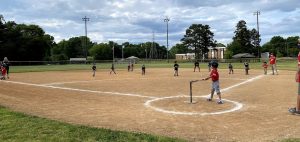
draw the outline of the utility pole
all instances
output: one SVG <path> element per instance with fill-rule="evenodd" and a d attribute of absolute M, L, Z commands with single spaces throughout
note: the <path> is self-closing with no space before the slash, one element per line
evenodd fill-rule
<path fill-rule="evenodd" d="M 114 42 L 113 45 L 113 65 L 115 60 L 114 59 Z"/>
<path fill-rule="evenodd" d="M 147 46 L 145 46 L 145 48 L 146 60 L 148 59 L 147 56 L 148 52 L 147 54 Z M 143 46 L 143 43 L 140 45 Z"/>
<path fill-rule="evenodd" d="M 157 57 L 157 53 L 156 46 L 154 40 L 155 42 L 155 34 L 153 30 L 153 36 L 152 40 L 153 40 L 152 42 L 152 46 L 150 50 L 150 54 L 149 52 L 150 56 L 149 54 L 150 57 L 148 58 L 152 59 L 156 59 Z"/>
<path fill-rule="evenodd" d="M 85 46 L 84 51 L 85 49 L 85 56 L 87 61 L 87 21 L 89 21 L 89 17 L 88 19 L 86 16 L 83 18 L 82 19 L 85 23 Z"/>
<path fill-rule="evenodd" d="M 254 11 L 254 15 L 256 15 L 257 19 L 257 41 L 256 45 L 258 50 L 258 57 L 260 58 L 261 57 L 260 54 L 260 48 L 259 50 L 260 46 L 259 48 L 260 44 L 259 33 L 259 23 L 258 16 L 260 15 L 260 11 L 256 11 L 255 13 Z"/>
<path fill-rule="evenodd" d="M 168 23 L 170 20 L 170 18 L 166 17 L 164 20 L 165 23 L 166 21 L 167 25 L 167 62 L 169 63 L 168 50 Z"/>
<path fill-rule="evenodd" d="M 126 46 L 122 45 L 122 60 L 124 60 L 123 48 Z"/>

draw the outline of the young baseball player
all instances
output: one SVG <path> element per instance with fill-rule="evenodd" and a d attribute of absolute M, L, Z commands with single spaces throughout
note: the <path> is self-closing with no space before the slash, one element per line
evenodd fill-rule
<path fill-rule="evenodd" d="M 131 64 L 129 63 L 127 67 L 128 71 L 129 72 L 130 72 Z"/>
<path fill-rule="evenodd" d="M 113 72 L 115 74 L 116 74 L 114 64 L 112 64 L 110 74 Z"/>
<path fill-rule="evenodd" d="M 6 80 L 7 71 L 5 65 L 5 63 L 1 64 L 1 73 L 2 75 L 0 79 L 2 80 Z"/>
<path fill-rule="evenodd" d="M 212 68 L 211 72 L 209 76 L 201 80 L 207 80 L 211 78 L 212 79 L 212 83 L 211 96 L 206 100 L 208 101 L 212 101 L 214 93 L 215 92 L 216 92 L 219 98 L 220 99 L 216 102 L 219 104 L 223 104 L 223 102 L 221 98 L 221 94 L 219 84 L 219 74 L 217 69 L 218 67 L 218 63 L 216 62 L 212 62 L 212 65 L 211 63 Z"/>
<path fill-rule="evenodd" d="M 269 59 L 269 63 L 272 68 L 272 72 L 273 76 L 275 71 L 277 76 L 278 74 L 276 63 L 276 56 L 272 53 L 271 52 Z"/>
<path fill-rule="evenodd" d="M 298 92 L 297 99 L 297 103 L 296 107 L 292 108 L 288 108 L 290 109 L 288 111 L 293 114 L 300 114 L 300 37 L 298 40 L 298 51 L 299 49 L 298 58 L 298 70 L 296 74 L 296 79 L 295 77 L 297 84 L 298 82 Z"/>
<path fill-rule="evenodd" d="M 249 75 L 249 71 L 250 67 L 249 69 L 249 63 L 247 62 L 244 63 L 245 70 L 245 74 L 248 75 Z"/>
<path fill-rule="evenodd" d="M 96 64 L 94 62 L 92 68 L 93 73 L 93 77 L 95 77 L 96 68 Z"/>
<path fill-rule="evenodd" d="M 135 63 L 131 63 L 131 72 L 133 72 L 134 64 Z"/>
<path fill-rule="evenodd" d="M 145 65 L 143 63 L 142 68 L 142 75 L 145 75 Z"/>
<path fill-rule="evenodd" d="M 228 66 L 229 70 L 229 74 L 233 74 L 233 67 L 231 63 L 229 63 Z"/>
<path fill-rule="evenodd" d="M 212 61 L 209 61 L 208 64 L 208 71 L 211 72 L 211 65 Z"/>
<path fill-rule="evenodd" d="M 10 62 L 7 57 L 4 57 L 3 61 L 3 65 L 4 64 L 6 65 L 4 66 L 6 69 L 6 76 L 8 80 L 9 78 L 9 70 Z"/>
<path fill-rule="evenodd" d="M 175 61 L 174 66 L 174 76 L 178 76 L 178 72 L 179 64 L 178 66 L 177 61 Z"/>
<path fill-rule="evenodd" d="M 264 70 L 264 73 L 266 76 L 267 72 L 268 65 L 266 61 L 262 64 L 262 66 Z"/>
<path fill-rule="evenodd" d="M 199 72 L 200 72 L 199 61 L 197 59 L 194 64 L 194 73 L 197 67 Z"/>

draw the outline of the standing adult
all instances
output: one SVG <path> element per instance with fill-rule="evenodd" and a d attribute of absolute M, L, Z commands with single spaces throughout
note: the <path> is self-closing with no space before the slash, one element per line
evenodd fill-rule
<path fill-rule="evenodd" d="M 269 62 L 272 68 L 272 73 L 274 76 L 274 71 L 276 71 L 276 75 L 278 75 L 276 63 L 276 56 L 272 53 L 271 53 L 269 58 Z"/>
<path fill-rule="evenodd" d="M 110 74 L 113 72 L 115 74 L 116 74 L 115 70 L 114 63 L 112 63 Z"/>
<path fill-rule="evenodd" d="M 212 61 L 209 61 L 208 64 L 208 71 L 211 72 L 211 66 L 212 68 L 211 64 L 212 66 Z"/>
<path fill-rule="evenodd" d="M 91 76 L 95 77 L 96 69 L 96 64 L 94 62 L 92 67 L 93 75 Z"/>
<path fill-rule="evenodd" d="M 197 59 L 194 64 L 194 73 L 197 67 L 199 72 L 200 72 L 200 70 L 199 61 Z"/>
<path fill-rule="evenodd" d="M 178 72 L 179 64 L 178 65 L 176 60 L 174 63 L 174 76 L 178 76 Z"/>
<path fill-rule="evenodd" d="M 6 70 L 7 74 L 6 72 L 7 76 L 7 79 L 9 79 L 9 69 L 10 63 L 7 57 L 4 57 L 3 62 L 5 65 Z"/>
<path fill-rule="evenodd" d="M 248 62 L 244 62 L 245 74 L 248 75 L 249 75 L 249 69 L 250 71 L 249 63 Z"/>
<path fill-rule="evenodd" d="M 145 68 L 146 70 L 144 63 L 142 66 L 142 75 L 145 75 Z"/>
<path fill-rule="evenodd" d="M 294 108 L 290 108 L 289 111 L 290 112 L 293 114 L 295 113 L 300 114 L 300 37 L 298 40 L 298 47 L 299 51 L 298 56 L 298 69 L 296 75 L 296 79 L 295 77 L 297 84 L 298 82 L 298 89 L 297 102 L 297 106 Z"/>

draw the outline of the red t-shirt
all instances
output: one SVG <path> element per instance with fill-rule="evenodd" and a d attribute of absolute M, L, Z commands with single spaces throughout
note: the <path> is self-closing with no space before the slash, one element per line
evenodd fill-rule
<path fill-rule="evenodd" d="M 6 74 L 6 68 L 5 67 L 1 67 L 1 72 L 4 77 Z"/>
<path fill-rule="evenodd" d="M 263 62 L 263 66 L 262 64 L 263 68 L 267 68 L 268 66 L 268 64 L 264 64 Z"/>
<path fill-rule="evenodd" d="M 300 66 L 300 51 L 298 54 L 298 66 Z"/>
<path fill-rule="evenodd" d="M 216 81 L 219 80 L 219 75 L 217 69 L 215 69 L 213 68 L 210 74 L 210 76 L 212 80 L 212 81 Z"/>
<path fill-rule="evenodd" d="M 276 57 L 273 55 L 271 55 L 269 60 L 271 65 L 274 64 L 276 64 Z"/>

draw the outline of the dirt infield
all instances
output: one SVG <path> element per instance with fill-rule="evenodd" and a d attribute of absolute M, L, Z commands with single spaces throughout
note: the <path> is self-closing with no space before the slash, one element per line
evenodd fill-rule
<path fill-rule="evenodd" d="M 220 83 L 225 104 L 219 105 L 215 101 L 207 102 L 204 96 L 210 93 L 211 81 L 201 81 L 193 84 L 194 104 L 189 104 L 189 81 L 206 77 L 209 73 L 203 69 L 201 73 L 195 72 L 191 69 L 180 69 L 178 77 L 173 77 L 173 69 L 147 69 L 146 75 L 142 77 L 140 69 L 130 73 L 124 70 L 117 71 L 117 75 L 110 75 L 108 70 L 99 70 L 93 79 L 91 71 L 36 72 L 32 73 L 12 73 L 9 80 L 1 81 L 0 104 L 14 110 L 38 116 L 66 122 L 104 128 L 148 133 L 182 138 L 192 141 L 274 141 L 286 138 L 300 137 L 300 116 L 291 115 L 287 111 L 288 107 L 294 106 L 296 102 L 297 86 L 294 80 L 295 72 L 287 71 L 279 71 L 279 75 L 263 75 L 263 70 L 250 70 L 250 75 L 244 75 L 244 70 L 235 70 L 235 74 L 229 75 L 227 70 L 220 70 Z"/>

